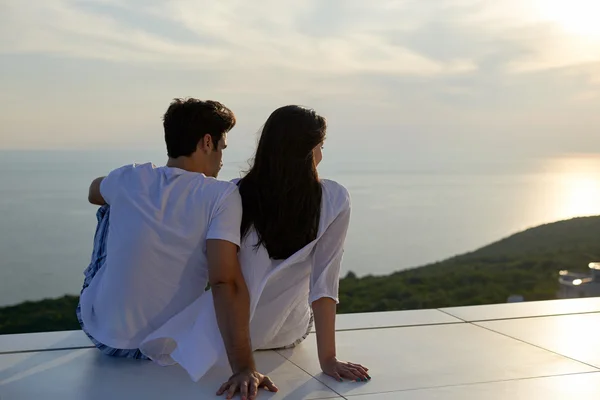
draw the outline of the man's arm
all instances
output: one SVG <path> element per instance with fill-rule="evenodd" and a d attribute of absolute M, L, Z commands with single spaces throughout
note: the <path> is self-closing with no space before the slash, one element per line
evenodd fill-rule
<path fill-rule="evenodd" d="M 239 391 L 242 399 L 254 400 L 260 387 L 276 392 L 277 388 L 269 378 L 256 371 L 252 350 L 250 335 L 250 295 L 239 264 L 237 251 L 240 240 L 240 227 L 243 212 L 241 198 L 236 187 L 225 198 L 219 205 L 210 223 L 206 241 L 209 281 L 213 296 L 217 322 L 222 337 L 233 374 L 225 384 L 217 391 L 217 395 L 227 394 L 228 398 L 233 398 L 234 394 Z"/>
<path fill-rule="evenodd" d="M 262 387 L 272 392 L 276 392 L 279 390 L 268 377 L 256 371 L 251 345 L 249 325 L 250 320 L 249 303 L 249 293 L 239 265 L 236 245 L 228 241 L 217 239 L 208 239 L 207 244 L 207 255 L 209 266 L 209 280 L 213 296 L 217 321 L 225 346 L 228 358 L 233 374 L 227 382 L 223 384 L 217 392 L 217 396 L 227 393 L 227 398 L 231 398 L 239 391 L 242 399 L 254 400 L 258 393 L 258 389 Z"/>
<path fill-rule="evenodd" d="M 237 255 L 237 245 L 224 240 L 209 240 L 207 242 L 207 254 L 209 269 L 209 281 L 214 300 L 217 321 L 225 346 L 230 364 L 234 374 L 249 370 L 255 370 L 249 331 L 249 321 L 250 317 L 249 306 L 249 293 L 241 271 Z"/>
<path fill-rule="evenodd" d="M 100 188 L 101 184 L 105 177 L 100 177 L 93 180 L 90 186 L 88 196 L 88 201 L 92 204 L 102 206 L 106 204 L 106 202 L 101 193 Z"/>

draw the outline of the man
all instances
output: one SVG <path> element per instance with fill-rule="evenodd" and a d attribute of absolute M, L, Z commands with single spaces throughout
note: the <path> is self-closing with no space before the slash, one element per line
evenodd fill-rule
<path fill-rule="evenodd" d="M 233 375 L 217 394 L 228 393 L 229 398 L 239 391 L 243 398 L 254 399 L 260 386 L 277 392 L 270 379 L 256 371 L 249 336 L 249 297 L 236 254 L 240 243 L 241 200 L 235 184 L 214 179 L 222 166 L 222 152 L 227 146 L 227 134 L 236 124 L 234 113 L 219 102 L 193 99 L 175 99 L 165 113 L 163 122 L 168 161 L 165 167 L 156 167 L 150 163 L 128 165 L 112 171 L 108 176 L 95 179 L 90 186 L 89 201 L 100 207 L 92 261 L 87 270 L 77 315 L 83 329 L 97 347 L 105 354 L 122 357 L 148 359 L 138 348 L 144 338 L 202 295 L 208 282 L 211 287 L 217 320 Z"/>

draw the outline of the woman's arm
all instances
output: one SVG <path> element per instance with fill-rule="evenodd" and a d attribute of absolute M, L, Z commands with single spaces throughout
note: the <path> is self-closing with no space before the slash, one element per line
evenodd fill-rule
<path fill-rule="evenodd" d="M 357 382 L 370 380 L 371 378 L 368 373 L 368 369 L 361 365 L 347 362 L 339 361 L 336 355 L 335 330 L 336 302 L 332 298 L 323 297 L 313 302 L 312 305 L 315 321 L 318 355 L 321 368 L 324 373 L 339 381 L 343 378 L 357 381 Z"/>
<path fill-rule="evenodd" d="M 312 303 L 312 305 L 316 328 L 316 335 L 319 361 L 321 365 L 321 367 L 329 361 L 336 358 L 335 325 L 336 307 L 336 303 L 333 299 L 327 298 L 322 298 Z"/>
<path fill-rule="evenodd" d="M 358 381 L 371 379 L 367 373 L 368 369 L 356 364 L 339 361 L 336 354 L 335 327 L 336 307 L 338 300 L 339 279 L 345 240 L 349 226 L 351 211 L 350 196 L 344 188 L 338 192 L 338 197 L 333 199 L 339 204 L 340 210 L 338 214 L 323 234 L 316 246 L 311 274 L 310 295 L 309 300 L 312 306 L 315 321 L 319 361 L 323 372 L 340 381 L 344 378 Z"/>

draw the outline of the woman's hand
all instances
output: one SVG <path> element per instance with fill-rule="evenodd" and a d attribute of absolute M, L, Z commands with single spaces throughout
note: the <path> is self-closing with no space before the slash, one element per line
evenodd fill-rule
<path fill-rule="evenodd" d="M 342 378 L 358 382 L 372 380 L 368 373 L 368 368 L 362 366 L 362 365 L 338 360 L 334 357 L 320 364 L 323 372 L 328 375 L 341 382 Z"/>

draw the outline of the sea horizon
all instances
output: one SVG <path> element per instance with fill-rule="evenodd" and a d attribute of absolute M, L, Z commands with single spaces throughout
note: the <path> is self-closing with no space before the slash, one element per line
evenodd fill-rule
<path fill-rule="evenodd" d="M 449 156 L 445 158 L 410 154 L 394 157 L 376 152 L 366 154 L 326 145 L 324 162 L 319 169 L 321 177 L 335 180 L 346 186 L 352 195 L 353 211 L 346 246 L 342 276 L 351 271 L 359 276 L 387 274 L 404 269 L 417 267 L 469 252 L 531 227 L 581 216 L 600 215 L 600 207 L 594 200 L 600 196 L 600 154 L 574 154 L 550 157 L 526 158 L 476 157 L 469 159 Z M 129 162 L 165 163 L 164 149 L 152 148 L 113 150 L 0 150 L 0 283 L 0 307 L 26 301 L 79 293 L 85 267 L 89 261 L 95 224 L 95 208 L 87 203 L 87 187 L 92 179 Z M 219 179 L 227 180 L 239 177 L 251 156 L 252 146 L 234 148 L 225 155 L 225 164 Z"/>

